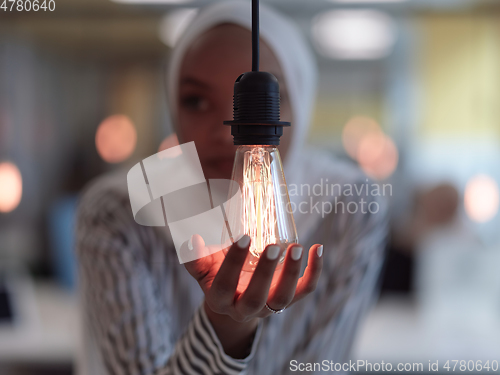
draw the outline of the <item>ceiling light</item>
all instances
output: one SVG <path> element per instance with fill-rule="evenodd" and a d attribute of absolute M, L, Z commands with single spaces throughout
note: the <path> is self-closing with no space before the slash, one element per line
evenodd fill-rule
<path fill-rule="evenodd" d="M 191 2 L 193 0 L 110 0 L 116 3 L 137 4 L 183 4 Z"/>
<path fill-rule="evenodd" d="M 320 14 L 314 18 L 312 28 L 312 33 L 315 45 L 319 53 L 327 57 L 335 59 L 358 59 L 362 60 L 371 59 L 380 59 L 391 53 L 396 37 L 396 28 L 393 19 L 385 13 L 375 10 L 361 9 L 363 10 L 339 10 L 329 11 Z"/>
<path fill-rule="evenodd" d="M 355 4 L 366 4 L 371 3 L 369 4 L 384 3 L 399 3 L 406 2 L 409 0 L 328 0 L 331 2 L 336 3 Z"/>

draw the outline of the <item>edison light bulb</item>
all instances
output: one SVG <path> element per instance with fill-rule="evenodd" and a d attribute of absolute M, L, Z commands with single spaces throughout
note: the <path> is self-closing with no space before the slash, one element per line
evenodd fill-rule
<path fill-rule="evenodd" d="M 283 248 L 280 263 L 284 260 L 287 244 L 298 242 L 294 220 L 290 207 L 289 197 L 279 152 L 276 146 L 264 145 L 242 145 L 237 148 L 232 176 L 232 180 L 238 183 L 241 190 L 241 199 L 228 206 L 226 214 L 229 226 L 233 232 L 233 240 L 237 240 L 239 236 L 246 234 L 250 236 L 251 240 L 248 258 L 243 270 L 248 271 L 254 270 L 257 263 L 267 245 L 276 244 Z M 226 242 L 225 234 L 223 235 L 222 243 Z"/>
<path fill-rule="evenodd" d="M 239 146 L 236 152 L 232 175 L 232 180 L 238 183 L 241 193 L 241 199 L 232 199 L 231 193 L 226 208 L 226 226 L 230 232 L 222 235 L 222 245 L 237 241 L 242 235 L 249 235 L 251 239 L 250 249 L 243 271 L 250 271 L 254 270 L 267 245 L 274 244 L 282 247 L 280 264 L 284 261 L 287 245 L 298 242 L 297 234 L 291 208 L 280 156 L 277 147 L 283 134 L 283 128 L 290 126 L 289 122 L 280 121 L 280 94 L 278 81 L 272 74 L 255 70 L 240 75 L 236 80 L 234 87 L 233 110 L 233 120 L 223 122 L 231 127 L 231 133 L 234 138 L 234 145 Z"/>

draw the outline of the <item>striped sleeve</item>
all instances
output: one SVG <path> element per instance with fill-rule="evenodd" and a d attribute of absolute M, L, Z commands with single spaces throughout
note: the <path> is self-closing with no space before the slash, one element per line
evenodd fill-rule
<path fill-rule="evenodd" d="M 77 225 L 77 253 L 79 262 L 80 282 L 86 325 L 96 344 L 106 372 L 110 375 L 119 374 L 161 375 L 166 374 L 243 374 L 253 357 L 261 327 L 257 331 L 250 355 L 244 359 L 234 359 L 225 353 L 203 309 L 203 305 L 195 311 L 186 331 L 178 340 L 173 339 L 172 327 L 177 324 L 176 309 L 169 309 L 160 294 L 161 288 L 151 269 L 147 254 L 154 248 L 163 249 L 151 228 L 138 226 L 133 220 L 128 199 L 112 192 L 84 196 L 80 204 Z"/>
<path fill-rule="evenodd" d="M 262 330 L 262 323 L 260 323 L 254 338 L 250 354 L 245 359 L 234 359 L 226 354 L 206 314 L 202 305 L 198 308 L 192 321 L 185 335 L 178 341 L 176 350 L 171 359 L 178 372 L 169 372 L 175 374 L 241 374 L 245 373 L 249 363 L 252 359 L 256 350 L 256 346 Z"/>

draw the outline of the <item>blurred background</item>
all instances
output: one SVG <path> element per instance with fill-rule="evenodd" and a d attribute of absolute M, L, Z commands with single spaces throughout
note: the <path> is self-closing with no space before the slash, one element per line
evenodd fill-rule
<path fill-rule="evenodd" d="M 391 207 L 391 233 L 379 300 L 360 329 L 353 357 L 369 361 L 423 363 L 426 371 L 429 361 L 464 360 L 500 361 L 500 193 L 500 2 L 496 0 L 262 0 L 296 20 L 316 52 L 320 71 L 319 93 L 309 140 L 314 146 L 326 148 L 339 157 L 359 165 L 367 174 L 382 184 L 392 184 Z M 125 168 L 156 152 L 172 132 L 166 107 L 164 72 L 172 46 L 198 9 L 210 1 L 162 0 L 50 0 L 45 11 L 11 11 L 0 8 L 0 374 L 73 374 L 78 355 L 79 335 L 73 235 L 74 214 L 79 192 L 94 177 L 117 168 Z"/>

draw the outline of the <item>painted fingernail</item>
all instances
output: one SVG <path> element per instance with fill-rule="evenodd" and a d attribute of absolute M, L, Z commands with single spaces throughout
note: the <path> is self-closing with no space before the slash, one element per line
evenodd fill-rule
<path fill-rule="evenodd" d="M 276 245 L 272 245 L 270 246 L 269 246 L 266 253 L 269 260 L 275 260 L 278 256 L 280 251 L 280 247 Z"/>
<path fill-rule="evenodd" d="M 317 249 L 317 253 L 318 257 L 321 257 L 323 253 L 323 245 L 320 245 Z"/>
<path fill-rule="evenodd" d="M 293 246 L 291 250 L 291 258 L 296 261 L 300 259 L 302 254 L 302 250 L 303 250 L 301 246 Z"/>
<path fill-rule="evenodd" d="M 248 235 L 244 235 L 237 243 L 238 247 L 242 249 L 244 249 L 248 247 L 250 242 L 250 237 Z"/>
<path fill-rule="evenodd" d="M 193 249 L 193 240 L 192 242 L 193 237 L 192 235 L 188 241 L 188 244 L 187 245 L 189 250 L 192 251 Z"/>

